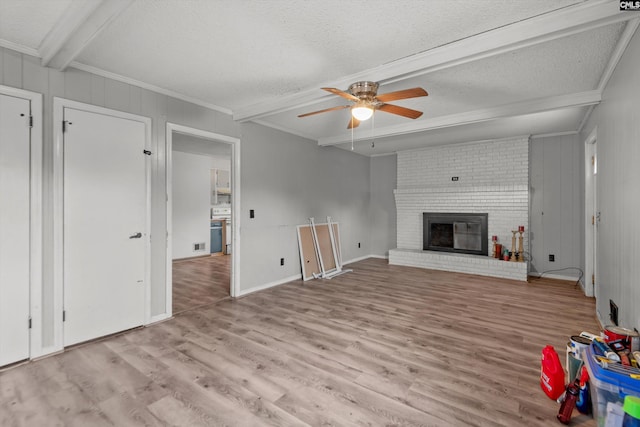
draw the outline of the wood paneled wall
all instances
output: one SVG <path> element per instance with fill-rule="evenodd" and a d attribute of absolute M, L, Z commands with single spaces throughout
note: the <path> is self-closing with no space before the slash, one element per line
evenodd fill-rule
<path fill-rule="evenodd" d="M 38 58 L 0 47 L 0 84 L 44 94 L 44 158 L 43 207 L 44 215 L 43 258 L 43 346 L 53 346 L 53 316 L 62 315 L 53 312 L 53 224 L 52 220 L 53 202 L 53 185 L 52 181 L 53 165 L 53 97 L 59 97 L 148 117 L 152 118 L 152 150 L 154 154 L 152 162 L 151 269 L 151 316 L 159 316 L 165 312 L 166 302 L 165 275 L 166 195 L 166 154 L 165 131 L 167 122 L 179 124 L 235 137 L 239 136 L 239 125 L 233 121 L 231 116 L 120 81 L 73 69 L 62 72 L 41 66 Z"/>
<path fill-rule="evenodd" d="M 592 131 L 596 129 L 598 165 L 597 186 L 598 208 L 601 212 L 598 230 L 596 287 L 597 309 L 600 321 L 609 324 L 609 299 L 613 300 L 619 307 L 619 318 L 621 326 L 640 328 L 640 245 L 640 200 L 638 187 L 640 183 L 640 109 L 637 104 L 640 97 L 640 80 L 637 75 L 640 62 L 640 32 L 636 32 L 623 55 L 603 92 L 602 101 L 594 110 L 581 135 L 580 142 L 584 151 L 584 143 Z"/>

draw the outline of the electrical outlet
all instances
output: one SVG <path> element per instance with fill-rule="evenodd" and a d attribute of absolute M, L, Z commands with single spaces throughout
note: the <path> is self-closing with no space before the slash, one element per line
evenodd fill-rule
<path fill-rule="evenodd" d="M 609 314 L 610 319 L 614 325 L 618 326 L 618 306 L 610 299 L 609 303 L 610 307 L 610 316 Z"/>
<path fill-rule="evenodd" d="M 549 262 L 555 262 L 555 255 L 553 254 L 549 254 Z"/>
<path fill-rule="evenodd" d="M 455 181 L 453 182 L 459 181 L 459 177 L 455 176 L 453 176 L 452 178 L 451 176 L 451 181 Z"/>
<path fill-rule="evenodd" d="M 284 258 L 281 258 L 280 261 L 280 265 L 283 266 L 284 264 Z"/>

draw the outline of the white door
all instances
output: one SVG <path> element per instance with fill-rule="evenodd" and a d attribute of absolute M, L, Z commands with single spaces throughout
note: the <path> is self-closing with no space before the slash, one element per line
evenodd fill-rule
<path fill-rule="evenodd" d="M 30 101 L 22 98 L 0 95 L 0 366 L 29 358 L 30 248 L 30 131 L 29 125 Z"/>
<path fill-rule="evenodd" d="M 64 345 L 66 346 L 142 325 L 145 311 L 145 254 L 147 249 L 146 220 L 146 183 L 145 126 L 143 122 L 65 107 L 63 202 L 64 216 L 63 246 L 64 250 Z"/>

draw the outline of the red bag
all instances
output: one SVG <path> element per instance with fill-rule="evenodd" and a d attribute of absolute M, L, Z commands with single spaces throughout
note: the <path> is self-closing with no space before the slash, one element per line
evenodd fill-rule
<path fill-rule="evenodd" d="M 563 369 L 558 355 L 553 347 L 553 346 L 548 345 L 542 350 L 541 369 L 541 376 L 540 383 L 541 387 L 551 400 L 556 400 L 563 394 L 565 387 L 565 378 Z"/>

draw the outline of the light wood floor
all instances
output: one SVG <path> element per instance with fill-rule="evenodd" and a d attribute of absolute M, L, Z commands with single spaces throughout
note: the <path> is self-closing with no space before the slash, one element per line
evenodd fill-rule
<path fill-rule="evenodd" d="M 568 337 L 583 330 L 597 332 L 594 301 L 581 295 L 572 283 L 541 279 L 528 283 L 387 265 L 385 260 L 368 259 L 349 266 L 355 271 L 326 281 L 293 282 L 235 300 L 226 300 L 185 312 L 165 322 L 80 347 L 0 373 L 0 426 L 166 426 L 278 425 L 341 426 L 554 426 L 558 405 L 546 397 L 539 386 L 541 348 L 552 343 L 563 357 Z M 571 425 L 594 426 L 594 420 L 576 415 Z"/>
<path fill-rule="evenodd" d="M 172 262 L 173 270 L 172 276 L 173 282 L 173 303 L 172 308 L 174 314 L 217 302 L 230 296 L 230 273 L 231 255 L 224 256 L 209 256 L 176 261 Z"/>

